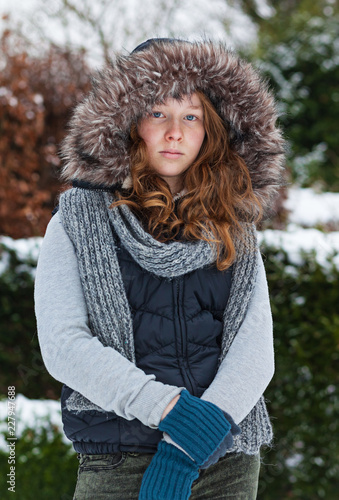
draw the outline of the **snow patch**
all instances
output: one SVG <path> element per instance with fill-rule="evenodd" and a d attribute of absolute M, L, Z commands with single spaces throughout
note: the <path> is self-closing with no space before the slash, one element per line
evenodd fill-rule
<path fill-rule="evenodd" d="M 16 436 L 19 439 L 25 429 L 30 428 L 38 430 L 43 428 L 48 430 L 54 427 L 58 428 L 63 437 L 63 441 L 68 445 L 70 442 L 63 433 L 63 427 L 62 423 L 60 402 L 52 400 L 39 400 L 29 399 L 21 394 L 17 394 L 15 400 L 15 412 Z M 0 401 L 0 450 L 8 452 L 8 442 L 5 438 L 8 436 L 7 427 L 8 408 L 7 399 Z"/>
<path fill-rule="evenodd" d="M 316 229 L 310 228 L 308 229 L 302 228 L 294 224 L 289 224 L 285 231 L 275 230 L 266 230 L 259 233 L 258 237 L 260 245 L 270 246 L 285 251 L 288 255 L 292 263 L 297 266 L 303 262 L 302 253 L 315 253 L 315 257 L 318 263 L 325 268 L 329 267 L 328 259 L 332 256 L 334 265 L 339 269 L 339 231 L 335 231 L 330 233 L 325 233 Z"/>
<path fill-rule="evenodd" d="M 339 193 L 317 193 L 310 188 L 301 188 L 293 187 L 289 189 L 288 198 L 284 205 L 286 209 L 290 211 L 289 217 L 289 221 L 294 224 L 298 224 L 302 226 L 310 227 L 322 224 L 327 224 L 333 222 L 339 222 Z"/>
<path fill-rule="evenodd" d="M 35 262 L 37 262 L 41 244 L 43 239 L 42 237 L 37 237 L 17 239 L 13 239 L 7 236 L 0 236 L 0 245 L 2 245 L 6 248 L 0 248 L 0 275 L 4 273 L 7 269 L 9 264 L 9 255 L 6 249 L 10 250 L 14 250 L 16 254 L 19 259 L 24 261 L 30 259 Z"/>

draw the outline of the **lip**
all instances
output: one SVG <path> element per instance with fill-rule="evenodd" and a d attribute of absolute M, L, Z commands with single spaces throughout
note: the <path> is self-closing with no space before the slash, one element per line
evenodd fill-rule
<path fill-rule="evenodd" d="M 160 153 L 163 157 L 167 158 L 176 159 L 182 156 L 184 154 L 177 150 L 168 149 L 170 150 L 166 150 L 160 151 Z"/>

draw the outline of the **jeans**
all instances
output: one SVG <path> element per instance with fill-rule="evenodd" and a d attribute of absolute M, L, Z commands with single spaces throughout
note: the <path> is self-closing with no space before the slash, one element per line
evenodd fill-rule
<path fill-rule="evenodd" d="M 79 465 L 77 482 L 73 500 L 125 500 L 130 499 L 137 500 L 143 475 L 153 456 L 153 454 L 124 452 L 119 452 L 108 455 L 94 455 L 78 454 Z M 200 472 L 199 478 L 192 485 L 190 500 L 222 499 L 243 500 L 255 500 L 257 495 L 258 481 L 260 465 L 260 454 L 252 456 L 241 453 L 229 453 L 219 460 L 218 463 Z"/>

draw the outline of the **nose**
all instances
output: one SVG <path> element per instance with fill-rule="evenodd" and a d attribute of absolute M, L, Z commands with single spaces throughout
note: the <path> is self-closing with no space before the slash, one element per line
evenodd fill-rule
<path fill-rule="evenodd" d="M 168 126 L 166 131 L 165 136 L 168 141 L 181 141 L 183 136 L 181 126 L 178 120 L 177 120 L 172 119 L 168 124 Z"/>

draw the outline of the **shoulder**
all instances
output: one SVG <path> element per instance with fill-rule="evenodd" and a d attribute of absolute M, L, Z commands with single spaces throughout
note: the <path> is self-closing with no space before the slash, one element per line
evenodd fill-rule
<path fill-rule="evenodd" d="M 43 242 L 43 246 L 44 250 L 55 251 L 55 249 L 65 248 L 72 244 L 66 232 L 61 220 L 59 210 L 51 219 L 47 226 L 46 231 Z"/>
<path fill-rule="evenodd" d="M 45 280 L 55 280 L 56 283 L 63 279 L 69 278 L 74 273 L 77 268 L 77 260 L 73 244 L 66 232 L 60 219 L 59 213 L 56 213 L 52 218 L 49 223 L 40 249 L 36 277 L 36 282 L 40 283 Z"/>
<path fill-rule="evenodd" d="M 79 208 L 85 208 L 88 210 L 102 208 L 106 210 L 111 203 L 116 199 L 114 194 L 115 193 L 108 189 L 104 189 L 99 186 L 91 185 L 87 184 L 86 187 L 81 185 L 70 188 L 63 192 L 61 194 L 59 198 L 59 207 L 62 220 L 64 212 L 71 212 L 75 211 Z"/>
<path fill-rule="evenodd" d="M 65 191 L 60 195 L 59 202 L 59 211 L 60 219 L 66 231 L 70 236 L 86 228 L 90 228 L 93 224 L 97 225 L 101 221 L 107 219 L 107 210 L 112 201 L 107 198 L 107 193 L 99 190 L 74 187 Z"/>

